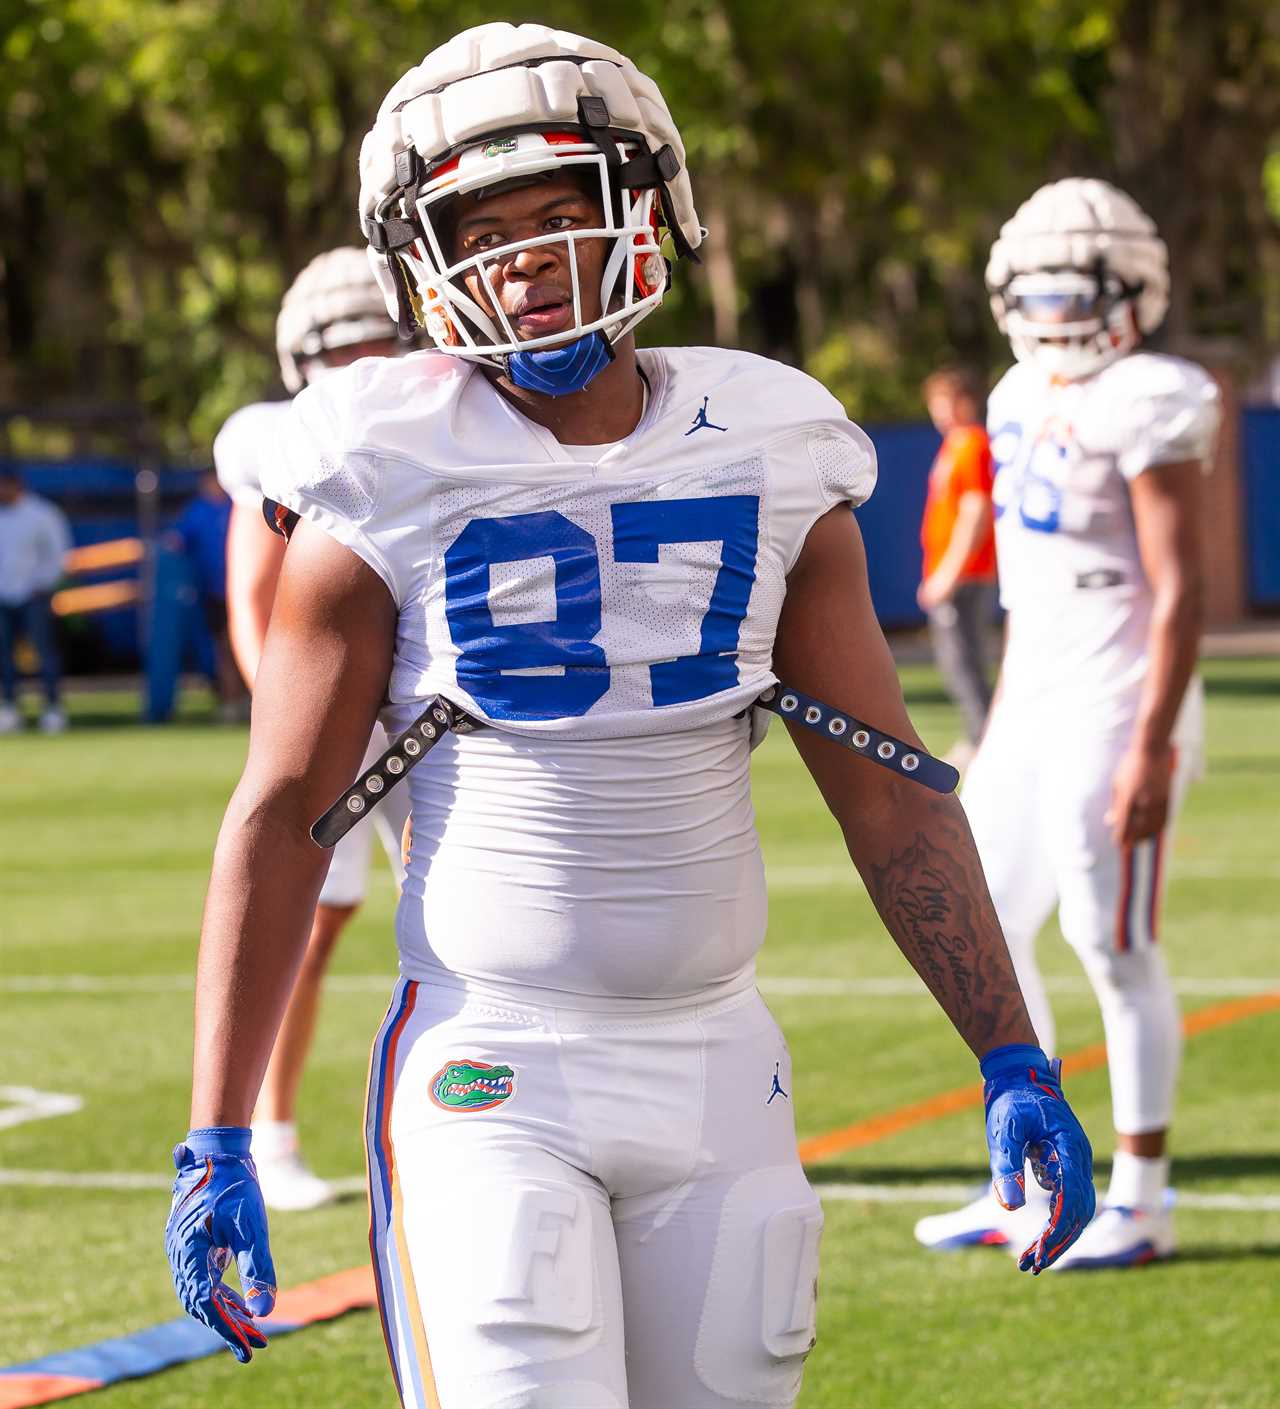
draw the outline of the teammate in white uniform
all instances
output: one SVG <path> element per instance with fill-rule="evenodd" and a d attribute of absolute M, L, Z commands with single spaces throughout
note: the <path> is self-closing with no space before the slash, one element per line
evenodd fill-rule
<path fill-rule="evenodd" d="M 167 1243 L 181 1300 L 248 1359 L 275 1281 L 242 1130 L 303 937 L 290 898 L 315 892 L 324 863 L 307 828 L 352 779 L 375 710 L 397 731 L 440 692 L 487 726 L 443 739 L 410 775 L 414 841 L 397 923 L 402 972 L 373 1052 L 367 1128 L 372 1240 L 384 1329 L 400 1400 L 416 1409 L 707 1409 L 793 1404 L 814 1332 L 821 1208 L 797 1160 L 787 1045 L 753 985 L 754 957 L 765 931 L 764 879 L 748 784 L 752 702 L 778 679 L 914 740 L 874 614 L 854 515 L 875 481 L 873 448 L 825 389 L 795 370 L 724 349 L 636 351 L 631 329 L 666 288 L 662 243 L 687 253 L 701 240 L 678 134 L 656 87 L 615 50 L 544 26 L 491 24 L 459 35 L 395 85 L 362 149 L 362 220 L 404 328 L 421 315 L 440 351 L 354 365 L 299 395 L 286 451 L 264 488 L 298 516 L 257 684 L 251 756 L 220 836 L 201 949 L 192 1132 L 181 1146 Z M 982 1061 L 990 1083 L 993 1166 L 1011 1203 L 1020 1201 L 1024 1150 L 1034 1145 L 1056 1172 L 1057 1209 L 1025 1260 L 1037 1270 L 1062 1253 L 1093 1210 L 1089 1149 L 1037 1048 L 959 806 L 800 729 L 795 740 L 840 824 L 887 925 Z M 219 1281 L 220 1246 L 239 1253 L 243 1303 Z"/>
<path fill-rule="evenodd" d="M 1000 590 L 1009 621 L 998 699 L 964 790 L 964 802 L 1034 1025 L 1046 1051 L 1055 1045 L 1053 1020 L 1033 953 L 1037 934 L 1056 903 L 1063 934 L 1079 955 L 1101 1004 L 1118 1141 L 1110 1189 L 1096 1220 L 1057 1267 L 1132 1266 L 1174 1251 L 1165 1147 L 1181 1047 L 1178 1010 L 1157 933 L 1170 831 L 1187 781 L 1200 766 L 1202 695 L 1193 674 L 1200 626 L 1199 490 L 1219 419 L 1217 386 L 1198 365 L 1139 348 L 1164 317 L 1168 290 L 1167 253 L 1151 222 L 1129 197 L 1101 181 L 1069 179 L 1039 190 L 1003 228 L 986 273 L 997 317 L 1019 359 L 989 398 L 989 429 L 997 468 L 994 493 Z M 916 1235 L 931 1247 L 1015 1241 L 1014 1221 L 989 1196 L 955 1213 L 921 1219 Z"/>
<path fill-rule="evenodd" d="M 315 910 L 309 942 L 264 1080 L 254 1120 L 254 1153 L 267 1206 L 292 1210 L 318 1206 L 334 1198 L 333 1187 L 308 1169 L 300 1154 L 295 1116 L 298 1090 L 315 1026 L 324 973 L 342 931 L 366 895 L 373 830 L 379 834 L 398 884 L 404 876 L 401 839 L 409 800 L 393 796 L 385 808 L 360 824 L 336 846 Z M 290 418 L 290 401 L 250 404 L 231 416 L 216 437 L 213 449 L 217 477 L 233 501 L 228 537 L 228 596 L 230 636 L 237 664 L 250 688 L 256 676 L 284 551 L 284 541 L 268 527 L 263 514 L 263 476 L 280 454 L 278 440 Z M 282 378 L 290 392 L 358 358 L 399 355 L 405 349 L 388 319 L 382 295 L 362 250 L 342 247 L 314 258 L 299 274 L 285 296 L 277 323 L 277 346 Z M 376 758 L 388 744 L 380 724 L 371 737 L 367 758 Z"/>

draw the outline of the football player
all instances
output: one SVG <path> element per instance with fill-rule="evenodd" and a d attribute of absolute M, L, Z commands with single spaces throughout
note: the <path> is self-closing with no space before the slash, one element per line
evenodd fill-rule
<path fill-rule="evenodd" d="M 1093 1223 L 1057 1267 L 1134 1266 L 1173 1253 L 1166 1146 L 1180 1053 L 1179 1012 L 1158 937 L 1161 895 L 1172 823 L 1201 753 L 1201 692 L 1194 672 L 1201 621 L 1200 490 L 1219 419 L 1217 386 L 1198 365 L 1141 346 L 1165 317 L 1169 284 L 1166 248 L 1152 222 L 1129 196 L 1100 180 L 1066 179 L 1042 187 L 1003 226 L 986 271 L 994 313 L 1018 360 L 990 396 L 988 423 L 996 465 L 994 492 L 1000 589 L 1009 620 L 996 704 L 964 788 L 964 803 L 1038 1037 L 1052 1052 L 1055 1028 L 1033 952 L 1037 933 L 1056 903 L 1063 934 L 1080 957 L 1099 1001 L 1105 1030 L 1117 1146 L 1108 1195 Z M 1017 1243 L 1017 1220 L 987 1195 L 962 1210 L 920 1220 L 916 1237 L 932 1247 Z"/>
<path fill-rule="evenodd" d="M 869 596 L 854 506 L 875 482 L 872 446 L 825 389 L 795 370 L 732 350 L 635 348 L 634 326 L 663 299 L 670 255 L 691 254 L 702 238 L 678 133 L 656 85 L 610 47 L 536 25 L 488 24 L 456 36 L 393 86 L 362 149 L 361 216 L 381 281 L 404 329 L 422 319 L 437 350 L 355 364 L 302 393 L 265 490 L 296 516 L 257 683 L 250 758 L 220 833 L 199 959 L 193 1129 L 181 1145 L 167 1244 L 181 1301 L 248 1359 L 275 1283 L 244 1127 L 304 939 L 298 909 L 317 889 L 325 863 L 307 828 L 350 781 L 379 708 L 395 736 L 441 695 L 483 726 L 445 734 L 405 779 L 413 805 L 413 845 L 396 925 L 402 971 L 373 1050 L 366 1128 L 375 1277 L 397 1392 L 408 1406 L 709 1409 L 794 1402 L 814 1332 L 821 1207 L 797 1160 L 788 1049 L 752 978 L 765 924 L 764 876 L 748 790 L 752 703 L 778 680 L 915 740 Z M 960 806 L 799 726 L 796 741 L 891 932 L 982 1062 L 994 1176 L 1007 1203 L 1021 1203 L 1026 1151 L 1054 1192 L 1054 1210 L 1023 1256 L 1033 1272 L 1060 1256 L 1092 1212 L 1091 1154 L 1026 1014 Z M 239 1258 L 243 1300 L 219 1276 L 231 1253 Z M 418 750 L 426 719 L 397 747 L 397 766 Z"/>
<path fill-rule="evenodd" d="M 363 821 L 336 846 L 315 910 L 309 941 L 263 1082 L 253 1120 L 253 1149 L 266 1206 L 286 1211 L 320 1206 L 335 1197 L 332 1186 L 309 1170 L 299 1149 L 295 1116 L 298 1090 L 314 1031 L 324 973 L 339 936 L 366 894 L 373 826 L 379 833 L 398 883 L 403 879 L 400 834 L 407 812 L 407 799 L 395 796 L 386 809 Z M 285 546 L 263 519 L 262 477 L 273 456 L 276 439 L 289 416 L 289 401 L 250 404 L 230 417 L 214 441 L 213 452 L 218 478 L 233 500 L 227 539 L 227 588 L 230 638 L 237 665 L 251 689 L 258 669 Z M 408 346 L 398 338 L 363 250 L 341 247 L 317 256 L 301 271 L 285 295 L 277 322 L 277 348 L 282 380 L 292 394 L 333 369 L 367 356 L 399 356 Z M 378 757 L 388 739 L 378 724 L 369 742 L 369 758 Z"/>

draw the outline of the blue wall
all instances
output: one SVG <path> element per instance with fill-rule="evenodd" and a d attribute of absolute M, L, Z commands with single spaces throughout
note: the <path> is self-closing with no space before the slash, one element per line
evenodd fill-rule
<path fill-rule="evenodd" d="M 919 533 L 925 501 L 929 469 L 942 441 L 930 425 L 867 427 L 878 454 L 879 474 L 875 492 L 856 513 L 865 541 L 872 598 L 881 624 L 888 629 L 922 625 L 925 620 L 915 600 L 923 561 Z"/>
<path fill-rule="evenodd" d="M 1247 408 L 1242 417 L 1242 468 L 1248 577 L 1247 595 L 1250 606 L 1257 608 L 1280 608 L 1280 408 Z"/>
<path fill-rule="evenodd" d="M 867 551 L 872 596 L 882 625 L 890 629 L 922 625 L 924 619 L 914 600 L 921 567 L 919 532 L 929 468 L 941 441 L 930 425 L 869 426 L 879 461 L 879 478 L 873 497 L 857 512 Z M 1242 474 L 1250 607 L 1280 609 L 1280 408 L 1250 408 L 1242 416 Z M 77 545 L 136 533 L 133 474 L 130 466 L 105 461 L 20 466 L 31 489 L 59 501 L 69 514 Z M 104 613 L 97 623 L 110 654 L 134 654 L 134 612 Z M 196 487 L 198 470 L 162 470 L 165 524 Z M 121 576 L 119 570 L 102 576 Z"/>

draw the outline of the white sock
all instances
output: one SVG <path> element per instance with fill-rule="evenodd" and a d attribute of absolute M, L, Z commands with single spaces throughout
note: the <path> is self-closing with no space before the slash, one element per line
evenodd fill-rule
<path fill-rule="evenodd" d="M 252 1125 L 251 1149 L 255 1158 L 261 1160 L 279 1159 L 296 1151 L 298 1144 L 297 1129 L 295 1121 L 254 1121 Z"/>
<path fill-rule="evenodd" d="M 1162 1209 L 1164 1193 L 1168 1184 L 1169 1161 L 1167 1157 L 1143 1157 L 1118 1149 L 1114 1156 L 1110 1185 L 1105 1201 L 1108 1204 L 1151 1211 Z"/>

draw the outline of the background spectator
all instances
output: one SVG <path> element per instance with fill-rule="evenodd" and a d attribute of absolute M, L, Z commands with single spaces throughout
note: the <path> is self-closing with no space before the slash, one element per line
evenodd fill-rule
<path fill-rule="evenodd" d="M 247 717 L 248 696 L 230 649 L 226 600 L 226 543 L 232 502 L 220 484 L 214 471 L 210 469 L 201 476 L 198 492 L 173 524 L 172 533 L 191 560 L 202 612 L 213 648 L 214 656 L 210 676 L 217 698 L 219 716 L 230 721 Z"/>
<path fill-rule="evenodd" d="M 997 592 L 991 492 L 993 476 L 991 451 L 983 420 L 985 413 L 985 384 L 971 368 L 948 367 L 931 374 L 922 387 L 929 414 L 944 440 L 931 469 L 922 527 L 923 572 L 917 600 L 928 617 L 935 655 L 949 693 L 962 711 L 967 737 L 955 745 L 949 757 L 958 766 L 965 766 L 982 732 L 991 699 L 983 636 L 993 617 Z"/>
<path fill-rule="evenodd" d="M 67 722 L 59 701 L 61 665 L 56 643 L 50 595 L 63 571 L 64 557 L 72 543 L 66 518 L 54 504 L 25 490 L 17 473 L 0 465 L 0 734 L 17 732 L 24 724 L 18 704 L 18 673 L 16 649 L 18 638 L 25 635 L 38 656 L 45 703 L 38 725 L 46 733 L 62 732 Z"/>

